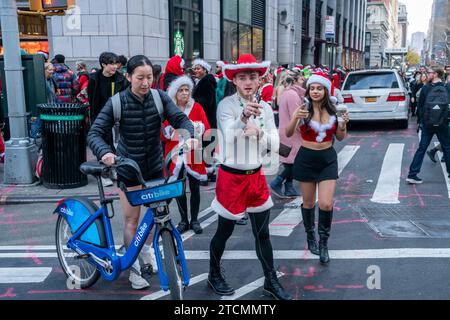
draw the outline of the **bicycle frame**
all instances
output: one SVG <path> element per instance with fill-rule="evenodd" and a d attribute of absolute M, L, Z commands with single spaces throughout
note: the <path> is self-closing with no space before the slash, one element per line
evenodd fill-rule
<path fill-rule="evenodd" d="M 152 229 L 155 227 L 153 239 L 153 246 L 157 263 L 161 289 L 165 291 L 169 290 L 168 277 L 164 269 L 161 253 L 158 244 L 161 232 L 165 230 L 169 231 L 176 243 L 177 251 L 177 260 L 181 264 L 184 286 L 189 286 L 189 274 L 182 244 L 182 238 L 178 231 L 167 214 L 162 216 L 156 215 L 154 209 L 148 208 L 126 253 L 124 256 L 117 255 L 110 221 L 108 217 L 108 209 L 106 204 L 103 204 L 101 208 L 93 215 L 79 228 L 68 242 L 66 246 L 81 255 L 89 255 L 88 260 L 92 263 L 97 266 L 103 278 L 108 281 L 116 280 L 123 271 L 130 268 L 137 258 Z M 83 234 L 98 218 L 102 218 L 107 245 L 107 248 L 102 248 L 85 242 L 79 239 Z"/>

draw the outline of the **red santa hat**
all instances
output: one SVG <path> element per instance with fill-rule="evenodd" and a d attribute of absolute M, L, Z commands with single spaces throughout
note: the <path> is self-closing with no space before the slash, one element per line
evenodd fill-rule
<path fill-rule="evenodd" d="M 259 73 L 260 76 L 264 76 L 268 71 L 270 67 L 270 61 L 266 61 L 258 63 L 255 57 L 251 54 L 243 54 L 239 56 L 237 63 L 233 65 L 229 64 L 224 66 L 223 71 L 225 77 L 228 81 L 232 81 L 235 75 L 239 73 L 246 72 L 251 72 L 255 71 Z"/>
<path fill-rule="evenodd" d="M 192 65 L 193 67 L 198 65 L 202 67 L 209 73 L 211 72 L 211 65 L 206 62 L 205 60 L 201 59 L 195 59 Z"/>
<path fill-rule="evenodd" d="M 176 95 L 179 89 L 183 86 L 188 86 L 190 91 L 192 92 L 194 87 L 194 85 L 191 79 L 187 76 L 181 76 L 172 82 L 169 86 L 167 90 L 167 93 L 170 98 L 175 102 Z"/>
<path fill-rule="evenodd" d="M 333 89 L 332 83 L 328 77 L 325 73 L 315 73 L 308 79 L 307 83 L 307 87 L 308 87 L 312 84 L 319 84 L 323 86 L 327 89 L 330 94 L 330 95 L 334 95 L 334 87 Z"/>

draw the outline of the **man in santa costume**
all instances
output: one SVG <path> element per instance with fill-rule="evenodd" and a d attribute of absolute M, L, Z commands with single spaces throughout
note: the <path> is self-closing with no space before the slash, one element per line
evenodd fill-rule
<path fill-rule="evenodd" d="M 233 232 L 235 223 L 248 213 L 256 245 L 256 253 L 261 264 L 265 276 L 264 293 L 277 299 L 290 300 L 291 296 L 284 290 L 279 281 L 274 267 L 273 254 L 269 231 L 270 211 L 273 205 L 265 175 L 262 171 L 263 156 L 268 148 L 273 152 L 277 152 L 279 145 L 279 136 L 275 126 L 273 112 L 270 106 L 263 101 L 259 102 L 255 99 L 259 83 L 259 78 L 267 73 L 271 62 L 258 63 L 252 54 L 244 54 L 239 57 L 236 65 L 229 64 L 223 67 L 224 77 L 229 81 L 233 81 L 237 89 L 237 93 L 224 99 L 219 105 L 217 112 L 219 143 L 219 159 L 220 165 L 217 177 L 216 196 L 211 207 L 219 214 L 218 227 L 210 245 L 210 270 L 208 278 L 208 284 L 217 295 L 232 295 L 236 291 L 226 282 L 220 263 L 227 241 Z"/>

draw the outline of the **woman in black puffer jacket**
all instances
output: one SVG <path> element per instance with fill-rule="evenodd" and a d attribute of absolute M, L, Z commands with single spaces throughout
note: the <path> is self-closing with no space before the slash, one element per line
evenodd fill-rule
<path fill-rule="evenodd" d="M 127 67 L 127 79 L 132 85 L 120 94 L 121 103 L 120 138 L 117 150 L 117 155 L 132 159 L 137 162 L 146 181 L 163 178 L 162 158 L 163 152 L 160 137 L 160 132 L 162 125 L 162 121 L 150 90 L 153 80 L 153 71 L 151 61 L 146 56 L 135 56 L 129 60 Z M 110 98 L 97 117 L 87 137 L 89 146 L 98 159 L 109 166 L 114 164 L 116 156 L 111 148 L 104 138 L 112 129 L 114 125 L 114 119 L 112 102 Z M 163 105 L 164 113 L 163 118 L 167 120 L 173 128 L 186 130 L 187 139 L 194 137 L 194 129 L 189 119 L 172 101 L 164 92 L 159 91 Z M 140 207 L 132 207 L 128 202 L 124 193 L 119 191 L 121 203 L 124 215 L 124 244 L 127 249 L 136 233 L 140 216 Z M 142 188 L 132 170 L 124 168 L 118 168 L 118 183 L 123 183 L 130 191 Z M 149 286 L 147 281 L 135 272 L 130 272 L 130 280 L 134 289 L 142 289 Z M 145 245 L 141 252 L 141 257 L 146 265 L 151 263 L 150 250 L 149 245 Z M 140 271 L 139 260 L 136 260 L 133 269 Z M 146 242 L 151 245 L 151 239 Z"/>

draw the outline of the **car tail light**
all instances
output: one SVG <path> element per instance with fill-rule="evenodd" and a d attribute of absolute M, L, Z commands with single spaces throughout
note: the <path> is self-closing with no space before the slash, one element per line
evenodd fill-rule
<path fill-rule="evenodd" d="M 352 95 L 350 94 L 346 94 L 344 95 L 343 96 L 344 100 L 344 104 L 355 103 Z"/>
<path fill-rule="evenodd" d="M 406 101 L 406 97 L 404 93 L 391 93 L 388 98 L 387 101 L 388 102 L 402 102 Z"/>

